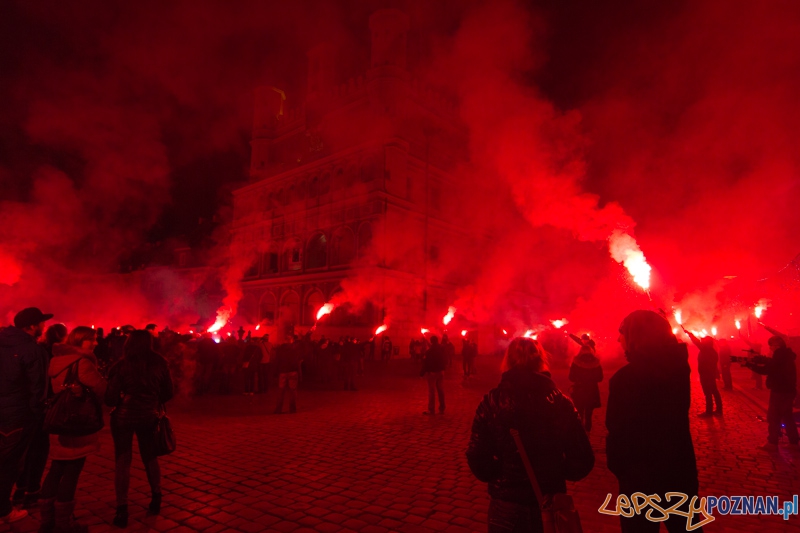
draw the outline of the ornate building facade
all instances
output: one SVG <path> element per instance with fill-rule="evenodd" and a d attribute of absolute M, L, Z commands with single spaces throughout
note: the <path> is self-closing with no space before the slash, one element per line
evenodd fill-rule
<path fill-rule="evenodd" d="M 247 256 L 239 315 L 270 330 L 281 340 L 288 333 L 305 331 L 314 325 L 316 311 L 345 287 L 352 300 L 319 324 L 319 332 L 330 336 L 355 335 L 363 338 L 386 320 L 397 346 L 419 331 L 421 325 L 440 321 L 454 297 L 458 274 L 443 274 L 437 266 L 447 261 L 451 241 L 465 237 L 452 222 L 454 211 L 448 192 L 454 187 L 452 169 L 465 158 L 466 134 L 458 122 L 455 101 L 417 80 L 408 64 L 409 17 L 397 9 L 377 11 L 370 17 L 371 53 L 369 68 L 360 76 L 346 80 L 337 79 L 336 50 L 324 44 L 308 53 L 308 87 L 304 105 L 292 109 L 283 91 L 274 87 L 258 88 L 256 95 L 249 184 L 234 192 L 234 246 Z"/>

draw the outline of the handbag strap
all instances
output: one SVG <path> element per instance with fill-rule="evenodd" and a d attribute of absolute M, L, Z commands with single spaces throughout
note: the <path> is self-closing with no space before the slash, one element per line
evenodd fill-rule
<path fill-rule="evenodd" d="M 532 465 L 526 452 L 518 430 L 511 428 L 510 433 L 515 442 L 516 447 L 519 453 L 535 494 L 538 502 L 539 508 L 542 509 L 544 504 L 543 496 L 534 471 Z"/>

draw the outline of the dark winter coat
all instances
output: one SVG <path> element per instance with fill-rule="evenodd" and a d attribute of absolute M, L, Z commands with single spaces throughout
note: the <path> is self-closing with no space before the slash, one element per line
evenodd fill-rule
<path fill-rule="evenodd" d="M 687 345 L 677 343 L 658 348 L 654 352 L 638 357 L 622 368 L 609 380 L 609 393 L 606 418 L 608 433 L 606 444 L 608 467 L 619 480 L 620 490 L 641 491 L 645 493 L 675 491 L 696 494 L 698 487 L 698 474 L 689 423 L 689 412 L 691 401 L 690 372 Z"/>
<path fill-rule="evenodd" d="M 115 364 L 109 371 L 109 381 L 105 396 L 105 404 L 114 408 L 114 416 L 120 419 L 144 419 L 157 416 L 161 405 L 173 398 L 173 383 L 166 359 L 152 351 L 147 358 L 149 362 L 146 372 L 125 358 Z"/>
<path fill-rule="evenodd" d="M 440 372 L 445 370 L 447 365 L 446 357 L 442 345 L 433 345 L 427 350 L 420 374 L 422 376 L 427 373 Z"/>
<path fill-rule="evenodd" d="M 767 375 L 766 384 L 767 388 L 775 392 L 796 395 L 797 391 L 796 357 L 796 355 L 789 347 L 776 349 L 771 359 L 767 359 L 767 362 L 762 364 L 748 363 L 747 366 L 757 373 Z"/>
<path fill-rule="evenodd" d="M 518 365 L 503 374 L 499 386 L 488 393 L 478 407 L 473 423 L 471 438 L 466 454 L 470 469 L 478 479 L 489 484 L 489 493 L 492 498 L 522 504 L 532 504 L 537 500 L 509 429 L 518 429 L 543 494 L 566 493 L 566 480 L 577 481 L 587 476 L 594 466 L 594 455 L 589 441 L 571 401 L 559 391 L 551 380 L 528 365 Z"/>
<path fill-rule="evenodd" d="M 300 362 L 298 353 L 294 344 L 287 343 L 278 346 L 276 350 L 275 363 L 275 374 L 298 372 L 300 367 Z"/>
<path fill-rule="evenodd" d="M 84 351 L 74 346 L 62 343 L 53 345 L 53 356 L 49 370 L 49 375 L 53 391 L 57 393 L 61 391 L 68 372 L 67 368 L 77 361 L 78 378 L 81 383 L 92 391 L 98 402 L 102 402 L 107 384 L 98 369 L 96 356 L 90 351 Z M 93 434 L 80 436 L 56 435 L 50 435 L 50 458 L 58 460 L 72 460 L 82 458 L 99 452 L 100 448 L 99 431 Z"/>
<path fill-rule="evenodd" d="M 573 383 L 572 394 L 572 399 L 576 407 L 581 408 L 599 408 L 601 405 L 600 393 L 598 383 L 603 380 L 603 371 L 598 358 L 590 353 L 581 353 L 574 359 L 569 372 L 569 380 Z"/>
<path fill-rule="evenodd" d="M 47 390 L 47 368 L 48 352 L 30 335 L 16 327 L 10 326 L 0 331 L 0 432 L 23 427 L 26 424 L 39 418 L 43 413 Z"/>

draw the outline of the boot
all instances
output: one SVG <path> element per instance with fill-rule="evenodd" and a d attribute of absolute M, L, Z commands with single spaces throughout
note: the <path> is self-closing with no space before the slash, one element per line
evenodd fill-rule
<path fill-rule="evenodd" d="M 160 511 L 162 499 L 162 493 L 153 493 L 151 501 L 148 508 L 148 515 L 159 515 Z"/>
<path fill-rule="evenodd" d="M 38 532 L 41 533 L 52 533 L 55 527 L 55 498 L 39 499 L 40 519 L 40 526 Z"/>
<path fill-rule="evenodd" d="M 69 502 L 60 502 L 56 501 L 54 504 L 54 512 L 55 522 L 54 533 L 88 533 L 88 527 L 73 520 L 73 512 L 77 503 L 74 500 Z"/>
<path fill-rule="evenodd" d="M 112 522 L 114 526 L 121 528 L 126 528 L 128 524 L 128 508 L 127 504 L 117 506 L 116 514 Z"/>

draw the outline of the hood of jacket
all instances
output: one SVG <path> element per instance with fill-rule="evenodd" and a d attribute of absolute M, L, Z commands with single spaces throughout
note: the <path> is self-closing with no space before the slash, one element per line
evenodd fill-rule
<path fill-rule="evenodd" d="M 12 348 L 17 346 L 29 344 L 35 344 L 36 340 L 30 335 L 21 329 L 11 326 L 10 326 L 0 330 L 0 346 L 8 348 Z"/>
<path fill-rule="evenodd" d="M 48 373 L 49 377 L 54 377 L 75 361 L 81 358 L 87 358 L 96 363 L 96 358 L 91 350 L 86 350 L 70 345 L 62 343 L 53 344 L 53 356 L 50 362 Z"/>
<path fill-rule="evenodd" d="M 499 387 L 524 392 L 531 396 L 535 396 L 538 393 L 545 395 L 557 387 L 555 383 L 548 377 L 538 371 L 535 366 L 527 364 L 518 364 L 502 374 Z"/>
<path fill-rule="evenodd" d="M 796 361 L 796 354 L 791 348 L 787 347 L 783 347 L 776 350 L 773 354 L 773 359 L 778 359 L 784 361 Z"/>

